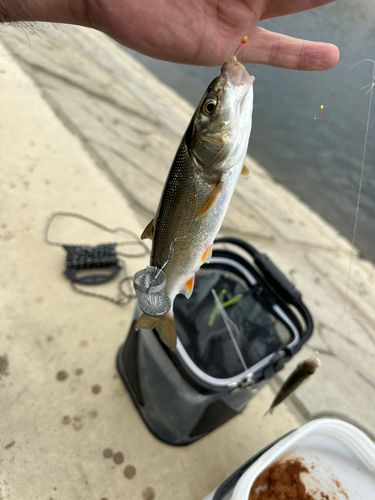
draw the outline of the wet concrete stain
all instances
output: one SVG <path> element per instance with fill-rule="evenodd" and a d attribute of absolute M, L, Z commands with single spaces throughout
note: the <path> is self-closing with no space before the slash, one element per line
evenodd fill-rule
<path fill-rule="evenodd" d="M 73 418 L 73 422 L 72 427 L 76 430 L 80 430 L 83 426 L 83 420 L 82 416 L 78 415 L 74 415 Z"/>
<path fill-rule="evenodd" d="M 103 454 L 104 458 L 108 458 L 112 457 L 113 453 L 113 450 L 111 448 L 107 448 L 103 450 Z"/>
<path fill-rule="evenodd" d="M 48 335 L 46 339 L 47 341 L 48 342 L 52 342 L 54 339 L 54 337 L 50 335 L 49 336 Z"/>
<path fill-rule="evenodd" d="M 40 304 L 44 302 L 44 297 L 40 297 L 42 296 L 38 297 L 35 299 L 35 303 L 38 304 Z"/>
<path fill-rule="evenodd" d="M 8 376 L 9 374 L 8 370 L 9 366 L 9 359 L 6 353 L 5 355 L 0 356 L 0 381 L 3 375 L 4 376 Z"/>
<path fill-rule="evenodd" d="M 153 500 L 155 497 L 155 492 L 154 488 L 148 486 L 144 488 L 141 493 L 143 500 Z"/>
<path fill-rule="evenodd" d="M 124 386 L 120 386 L 115 389 L 114 390 L 114 394 L 117 396 L 122 397 L 126 395 L 127 394 Z"/>
<path fill-rule="evenodd" d="M 136 467 L 130 464 L 126 466 L 124 470 L 124 476 L 128 479 L 132 479 L 136 474 Z"/>
<path fill-rule="evenodd" d="M 93 419 L 97 417 L 98 415 L 98 411 L 94 409 L 95 410 L 91 410 L 89 413 L 89 417 Z"/>
<path fill-rule="evenodd" d="M 100 393 L 102 389 L 100 385 L 98 384 L 94 384 L 92 387 L 92 391 L 95 395 L 96 394 Z"/>
<path fill-rule="evenodd" d="M 7 241 L 11 240 L 14 236 L 14 234 L 10 231 L 9 230 L 2 233 L 0 235 L 0 239 Z"/>
<path fill-rule="evenodd" d="M 68 377 L 69 376 L 68 372 L 64 370 L 60 370 L 56 375 L 56 379 L 59 381 L 65 381 Z"/>
<path fill-rule="evenodd" d="M 6 445 L 5 444 L 5 449 L 10 449 L 13 445 L 14 447 L 15 441 L 16 440 L 13 440 L 10 442 Z"/>
<path fill-rule="evenodd" d="M 116 452 L 113 456 L 114 461 L 116 464 L 120 464 L 123 463 L 124 459 L 124 454 L 121 452 Z"/>
<path fill-rule="evenodd" d="M 84 341 L 81 341 L 79 345 L 80 345 L 81 348 L 85 348 L 88 347 L 89 344 L 87 340 L 82 340 Z"/>
<path fill-rule="evenodd" d="M 70 424 L 71 420 L 71 417 L 67 415 L 66 415 L 62 417 L 61 422 L 64 425 L 66 425 Z"/>
<path fill-rule="evenodd" d="M 75 370 L 75 374 L 78 376 L 79 376 L 83 374 L 83 370 L 82 368 L 78 368 Z"/>

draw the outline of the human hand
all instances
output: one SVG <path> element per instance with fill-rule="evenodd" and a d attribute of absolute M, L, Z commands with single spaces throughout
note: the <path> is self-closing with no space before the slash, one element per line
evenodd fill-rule
<path fill-rule="evenodd" d="M 239 59 L 244 62 L 257 63 L 291 69 L 308 70 L 325 70 L 335 65 L 339 57 L 339 50 L 334 45 L 297 39 L 268 31 L 256 25 L 260 20 L 292 14 L 328 3 L 334 0 L 0 0 L 0 21 L 43 21 L 79 24 L 95 28 L 102 31 L 125 46 L 152 57 L 179 63 L 209 66 L 217 66 L 230 59 L 243 36 L 248 36 L 248 41 L 239 54 Z"/>
<path fill-rule="evenodd" d="M 297 39 L 268 31 L 256 25 L 261 20 L 292 14 L 331 2 L 331 0 L 139 0 L 98 0 L 89 4 L 91 10 L 90 15 L 91 25 L 101 30 L 127 47 L 152 57 L 179 63 L 209 66 L 217 66 L 230 59 L 244 34 L 249 38 L 239 55 L 240 60 L 244 62 L 257 63 L 291 69 L 308 70 L 325 70 L 335 65 L 339 57 L 339 50 L 334 45 Z"/>

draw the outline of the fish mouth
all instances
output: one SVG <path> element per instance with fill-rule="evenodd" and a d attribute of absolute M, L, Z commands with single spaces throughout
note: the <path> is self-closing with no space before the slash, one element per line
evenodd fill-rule
<path fill-rule="evenodd" d="M 224 63 L 221 70 L 221 74 L 235 87 L 240 87 L 246 89 L 250 88 L 254 81 L 254 77 L 249 75 L 245 67 L 239 62 L 235 56 L 232 56 L 229 63 Z"/>
<path fill-rule="evenodd" d="M 319 359 L 317 354 L 314 354 L 312 357 L 312 361 L 316 367 L 317 367 L 321 366 L 321 362 L 320 359 Z"/>

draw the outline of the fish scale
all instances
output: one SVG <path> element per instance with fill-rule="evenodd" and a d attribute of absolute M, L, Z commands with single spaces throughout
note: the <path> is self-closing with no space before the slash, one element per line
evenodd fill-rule
<path fill-rule="evenodd" d="M 201 264 L 200 260 L 207 247 L 213 243 L 213 236 L 218 232 L 226 211 L 226 200 L 232 196 L 229 190 L 223 189 L 222 199 L 217 201 L 217 205 L 205 215 L 197 219 L 199 213 L 202 206 L 212 190 L 212 185 L 205 180 L 201 172 L 190 157 L 185 141 L 183 139 L 177 154 L 167 181 L 165 191 L 160 208 L 154 220 L 155 226 L 154 241 L 151 258 L 151 265 L 160 268 L 167 262 L 170 249 L 170 242 L 173 242 L 173 253 L 170 260 L 163 269 L 167 280 L 166 293 L 172 300 L 186 282 L 199 268 Z M 226 176 L 232 177 L 231 173 Z M 172 219 L 170 213 L 174 214 Z"/>

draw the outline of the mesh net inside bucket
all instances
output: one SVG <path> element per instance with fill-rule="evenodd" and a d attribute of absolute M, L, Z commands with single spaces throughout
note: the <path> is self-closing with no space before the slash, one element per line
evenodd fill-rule
<path fill-rule="evenodd" d="M 161 270 L 154 267 L 148 266 L 147 268 L 137 272 L 134 276 L 134 286 L 141 310 L 146 314 L 154 317 L 166 314 L 171 309 L 171 302 L 164 292 L 166 281 L 165 273 Z"/>
<path fill-rule="evenodd" d="M 249 285 L 246 280 L 227 270 L 210 268 L 199 270 L 196 276 L 194 292 L 189 300 L 179 294 L 175 300 L 174 309 L 177 331 L 183 345 L 191 360 L 205 373 L 216 378 L 233 377 L 243 372 L 245 367 L 250 368 L 274 353 L 283 345 L 289 345 L 295 338 L 295 332 L 280 315 L 277 307 L 272 298 L 258 287 Z M 215 301 L 215 293 L 223 305 L 228 319 L 224 320 Z M 227 331 L 230 326 L 232 332 Z"/>

